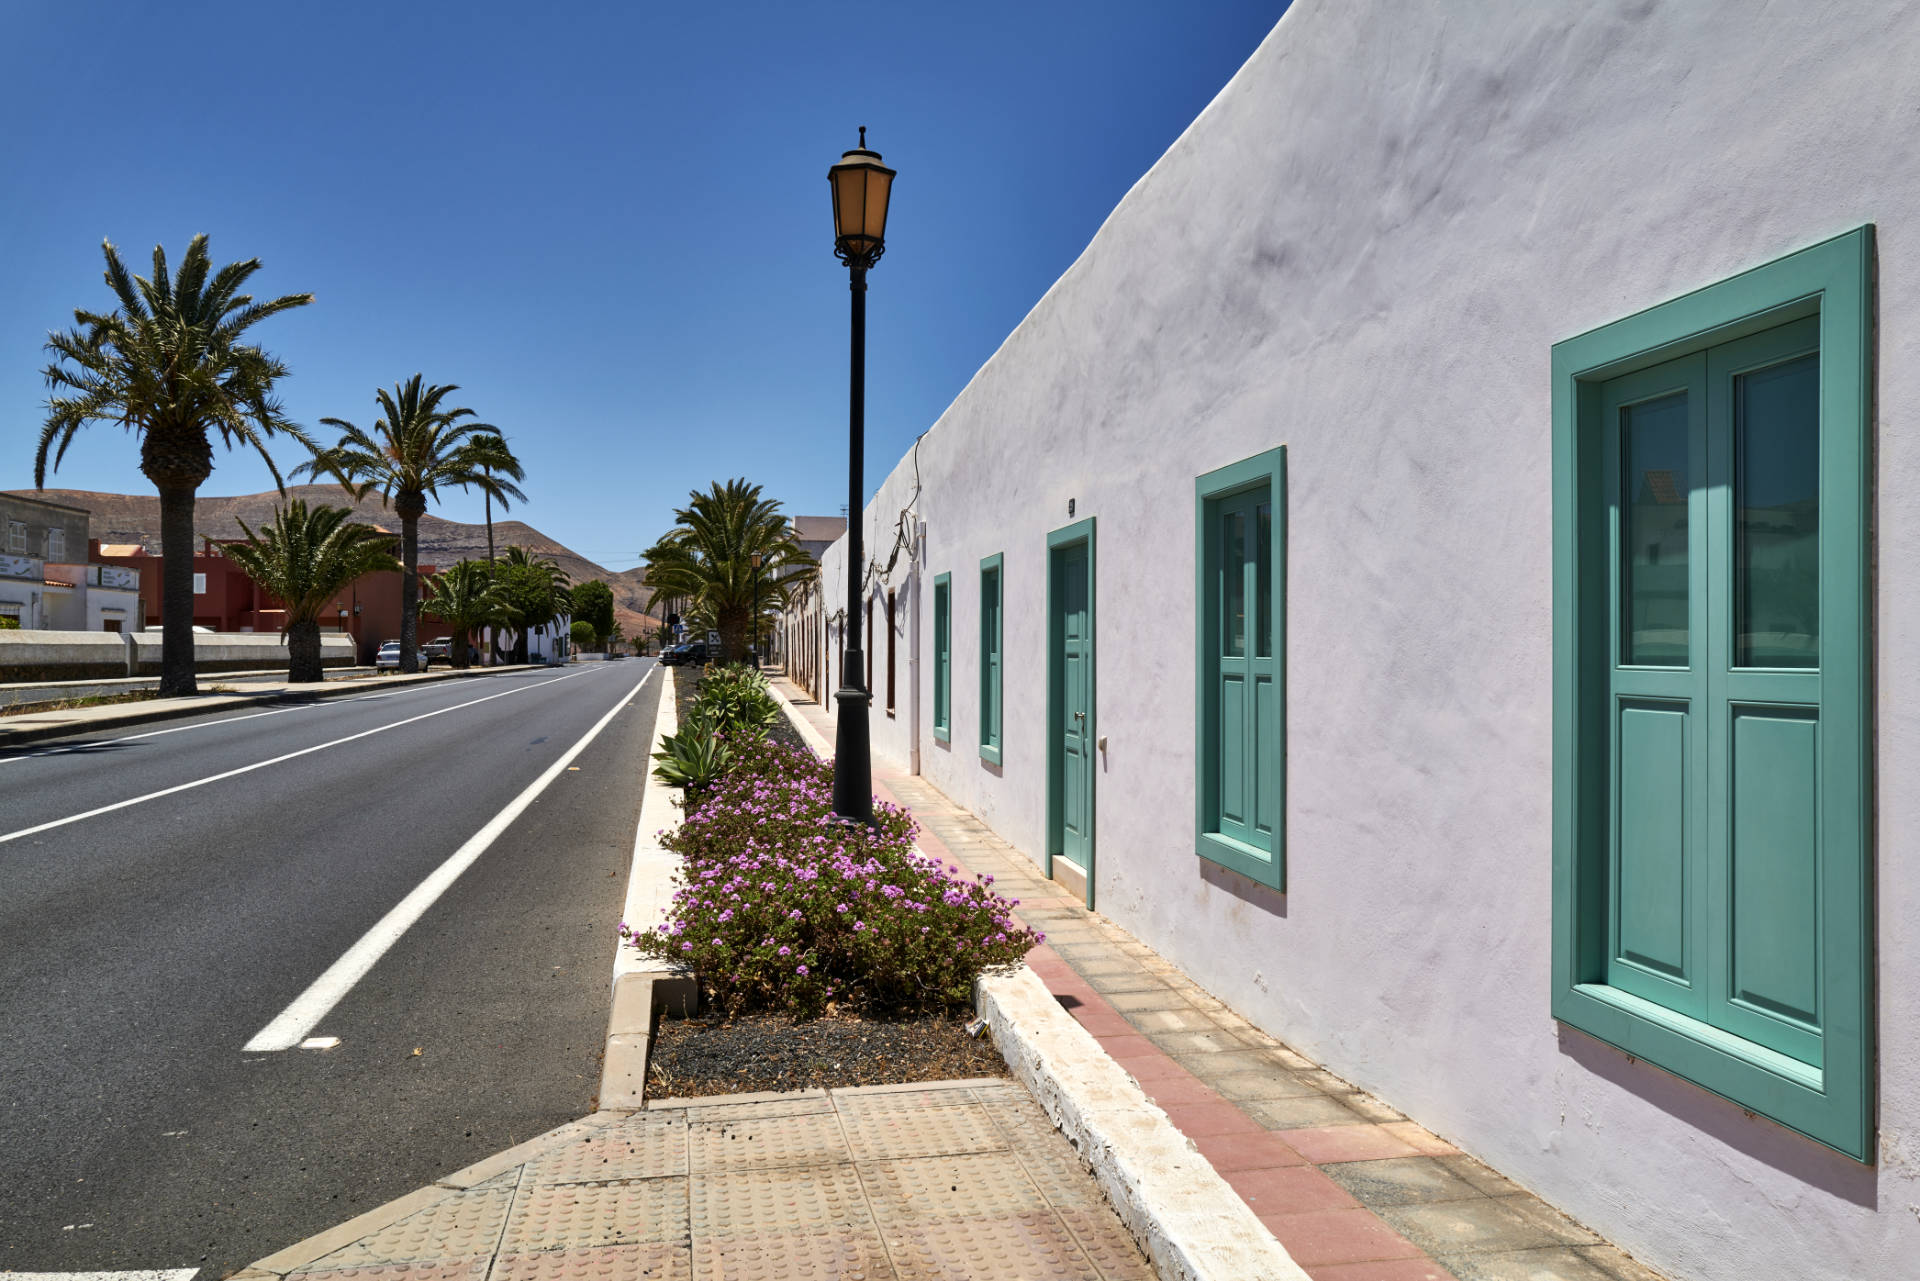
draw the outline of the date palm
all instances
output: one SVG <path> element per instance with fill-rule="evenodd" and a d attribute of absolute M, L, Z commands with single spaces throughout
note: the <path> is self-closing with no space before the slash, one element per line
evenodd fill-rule
<path fill-rule="evenodd" d="M 382 413 L 369 432 L 344 419 L 322 418 L 320 423 L 341 430 L 341 439 L 296 470 L 315 477 L 333 476 L 358 500 L 376 489 L 401 521 L 403 567 L 400 671 L 416 671 L 419 602 L 418 521 L 442 487 L 476 488 L 498 500 L 525 498 L 500 465 L 499 453 L 484 442 L 499 435 L 491 425 L 471 420 L 473 409 L 444 407 L 445 399 L 459 389 L 456 385 L 426 385 L 418 373 L 405 383 L 375 391 Z"/>
<path fill-rule="evenodd" d="M 490 475 L 503 475 L 515 482 L 524 481 L 524 472 L 518 459 L 511 451 L 502 435 L 496 431 L 475 434 L 471 441 L 471 448 L 476 462 Z M 485 499 L 488 563 L 496 560 L 492 516 L 493 494 L 487 490 Z M 503 497 L 501 504 L 503 511 L 511 510 Z"/>
<path fill-rule="evenodd" d="M 350 522 L 351 509 L 324 505 L 311 508 L 297 497 L 275 512 L 272 520 L 257 533 L 239 520 L 248 542 L 230 544 L 223 550 L 265 594 L 279 601 L 287 611 L 283 634 L 290 648 L 289 682 L 308 683 L 324 680 L 319 617 L 341 592 L 364 575 L 400 569 L 392 553 L 393 535 L 374 527 Z"/>
<path fill-rule="evenodd" d="M 688 506 L 675 511 L 676 525 L 643 555 L 649 610 L 667 599 L 679 600 L 692 621 L 706 621 L 721 634 L 723 654 L 741 654 L 754 617 L 756 590 L 765 632 L 767 618 L 785 608 L 789 597 L 816 563 L 800 546 L 777 501 L 763 498 L 761 487 L 742 478 L 690 493 Z M 757 571 L 751 563 L 755 552 L 763 558 Z"/>
<path fill-rule="evenodd" d="M 450 656 L 453 667 L 461 669 L 468 667 L 469 638 L 481 629 L 502 621 L 505 613 L 504 597 L 495 581 L 490 562 L 463 560 L 429 578 L 423 608 L 448 626 L 455 639 Z"/>
<path fill-rule="evenodd" d="M 140 436 L 141 471 L 158 489 L 161 516 L 162 584 L 162 697 L 194 694 L 193 596 L 194 512 L 197 491 L 213 470 L 211 435 L 217 433 L 227 449 L 242 444 L 259 452 L 282 493 L 285 485 L 265 446 L 270 437 L 283 434 L 311 450 L 314 442 L 285 415 L 274 386 L 287 372 L 284 363 L 242 338 L 259 320 L 312 302 L 312 294 L 294 294 L 259 302 L 241 289 L 261 264 L 254 258 L 213 269 L 206 235 L 195 236 L 171 280 L 164 248 L 154 247 L 152 277 L 132 276 L 112 243 L 104 243 L 105 279 L 117 303 L 112 311 L 74 310 L 75 328 L 50 335 L 45 348 L 56 358 L 43 372 L 51 392 L 35 458 L 35 485 L 43 488 L 50 461 L 56 471 L 76 433 L 89 422 L 114 423 Z"/>

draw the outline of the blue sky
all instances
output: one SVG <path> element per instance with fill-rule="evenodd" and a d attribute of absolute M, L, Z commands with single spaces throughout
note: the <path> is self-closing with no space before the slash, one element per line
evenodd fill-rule
<path fill-rule="evenodd" d="M 521 517 L 610 569 L 631 567 L 691 487 L 738 474 L 759 481 L 793 513 L 836 514 L 845 502 L 847 287 L 833 254 L 826 170 L 863 125 L 898 177 L 886 256 L 869 288 L 868 482 L 877 483 L 1082 249 L 1114 205 L 1221 88 L 1279 18 L 1285 0 L 871 5 L 150 5 L 10 0 L 0 47 L 0 220 L 10 252 L 10 285 L 0 296 L 0 410 L 7 424 L 0 488 L 27 487 L 45 395 L 43 339 L 79 306 L 106 306 L 99 243 L 108 237 L 143 271 L 156 241 L 177 258 L 194 232 L 209 232 L 216 262 L 258 256 L 257 294 L 312 291 L 317 302 L 254 331 L 293 370 L 284 397 L 296 420 L 375 418 L 373 390 L 420 372 L 505 431 L 529 471 Z M 98 425 L 84 432 L 49 486 L 148 493 L 132 438 Z M 206 494 L 258 492 L 272 483 L 255 457 L 219 452 Z M 477 521 L 480 499 L 451 493 L 436 512 Z"/>

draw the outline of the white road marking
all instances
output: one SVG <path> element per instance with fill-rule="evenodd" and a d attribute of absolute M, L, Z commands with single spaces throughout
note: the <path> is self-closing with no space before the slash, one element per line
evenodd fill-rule
<path fill-rule="evenodd" d="M 336 1048 L 340 1043 L 340 1038 L 332 1036 L 319 1036 L 315 1037 L 309 1037 L 300 1042 L 299 1048 L 309 1050 L 325 1050 Z"/>
<path fill-rule="evenodd" d="M 189 1281 L 199 1272 L 198 1268 L 81 1272 L 40 1272 L 0 1271 L 0 1281 Z M 88 1227 L 92 1224 L 70 1226 Z"/>
<path fill-rule="evenodd" d="M 367 932 L 264 1029 L 242 1047 L 242 1053 L 281 1051 L 297 1046 L 453 883 L 481 856 L 602 731 L 654 673 L 651 667 L 627 695 L 623 695 L 581 738 Z"/>
<path fill-rule="evenodd" d="M 588 668 L 577 672 L 445 707 L 265 760 L 30 827 L 0 835 L 0 843 L 4 843 L 228 779 L 440 715 L 534 688 L 591 673 L 596 669 Z"/>

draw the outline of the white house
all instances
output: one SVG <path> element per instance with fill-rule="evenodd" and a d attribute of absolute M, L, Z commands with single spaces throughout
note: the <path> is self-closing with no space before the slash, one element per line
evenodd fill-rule
<path fill-rule="evenodd" d="M 1920 1277 L 1920 627 L 1920 314 L 1920 5 L 1490 1 L 1430 6 L 1297 0 L 1245 67 L 1117 207 L 1097 236 L 936 423 L 865 507 L 874 753 L 920 773 L 1252 1020 L 1678 1278 Z M 824 556 L 822 591 L 787 642 L 827 704 L 841 676 L 845 541 Z M 919 545 L 885 566 L 903 511 Z"/>

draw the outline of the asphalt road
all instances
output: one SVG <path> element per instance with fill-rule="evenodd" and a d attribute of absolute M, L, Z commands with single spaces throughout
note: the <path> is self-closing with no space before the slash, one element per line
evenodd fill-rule
<path fill-rule="evenodd" d="M 613 952 L 660 683 L 647 659 L 436 683 L 388 693 L 44 743 L 0 755 L 0 1271 L 90 1271 L 198 1268 L 212 1279 L 592 1109 L 597 1089 Z M 335 1048 L 250 1052 L 243 1048 L 462 846 L 466 845 L 611 711 L 604 729 L 371 966 L 306 1035 L 339 1038 Z"/>

